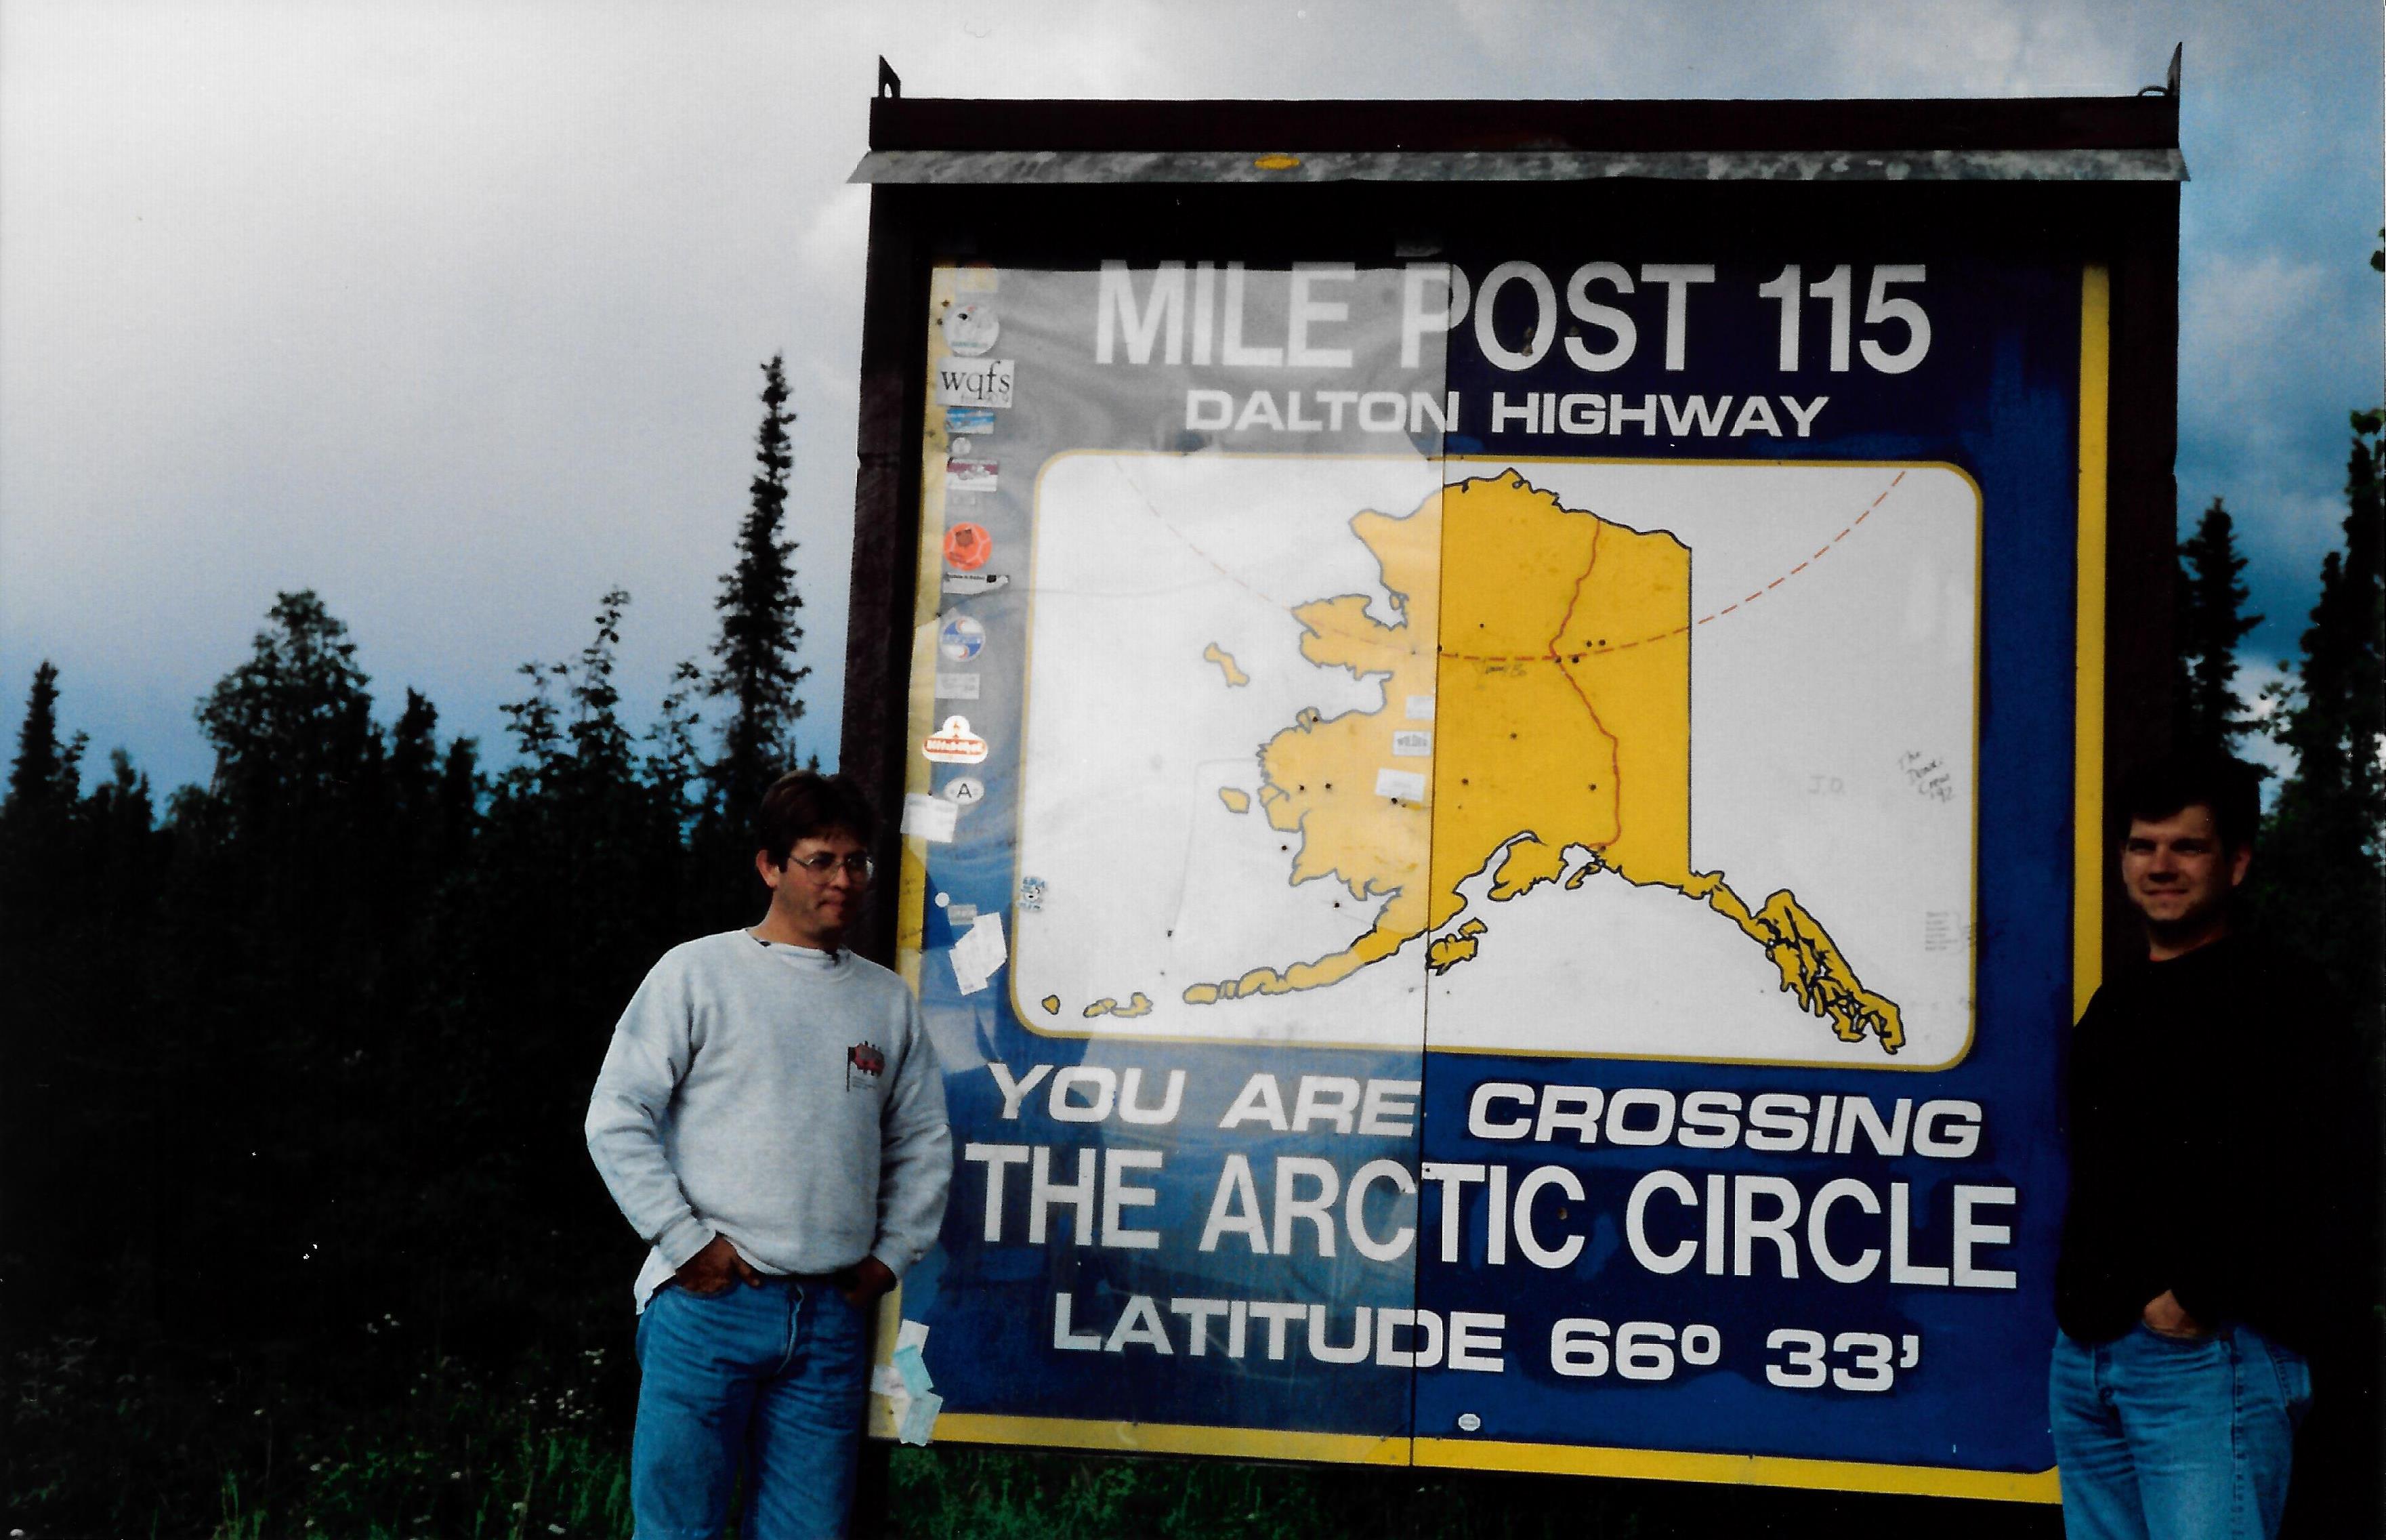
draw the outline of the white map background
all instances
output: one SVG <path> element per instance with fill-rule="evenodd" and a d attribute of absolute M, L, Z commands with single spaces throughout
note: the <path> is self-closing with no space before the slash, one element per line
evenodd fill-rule
<path fill-rule="evenodd" d="M 1481 461 L 1449 465 L 1450 480 L 1515 470 L 1567 505 L 1638 529 L 1670 529 L 1692 549 L 1693 618 L 1741 607 L 1693 630 L 1691 800 L 1693 866 L 1722 873 L 1752 908 L 1785 886 L 1829 933 L 1865 984 L 1902 1007 L 1908 1045 L 1892 1059 L 1872 1042 L 1845 1044 L 1782 991 L 1763 950 L 1702 903 L 1602 873 L 1492 903 L 1482 875 L 1461 887 L 1486 929 L 1476 958 L 1429 978 L 1421 941 L 1328 989 L 1191 1006 L 1183 988 L 1340 951 L 1381 907 L 1334 883 L 1288 884 L 1295 836 L 1272 829 L 1258 806 L 1257 747 L 1302 711 L 1382 710 L 1379 684 L 1307 663 L 1290 607 L 1336 594 L 1368 593 L 1376 618 L 1392 619 L 1373 556 L 1347 526 L 1361 509 L 1405 515 L 1441 472 L 1427 461 L 1083 453 L 1053 462 L 1038 488 L 1019 874 L 1047 882 L 1043 912 L 1019 915 L 1011 978 L 1020 1018 L 1046 1030 L 1144 1037 L 1194 1037 L 1928 1068 L 1960 1059 L 1970 1038 L 1978 496 L 1961 473 L 1940 467 Z M 1149 998 L 1147 1016 L 1084 1018 L 1086 1003 Z M 1202 652 L 1214 641 L 1250 680 L 1234 688 Z M 1250 814 L 1232 814 L 1216 795 L 1222 786 L 1254 794 Z"/>

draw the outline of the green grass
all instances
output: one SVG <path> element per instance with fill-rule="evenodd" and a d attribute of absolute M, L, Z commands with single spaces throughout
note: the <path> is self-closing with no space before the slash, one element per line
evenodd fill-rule
<path fill-rule="evenodd" d="M 333 1365 L 255 1352 L 160 1364 L 104 1349 L 96 1338 L 69 1338 L 0 1354 L 0 1379 L 11 1391 L 0 1403 L 0 1533 L 21 1528 L 31 1538 L 94 1534 L 208 1537 L 212 1540 L 362 1540 L 590 1537 L 628 1534 L 628 1378 L 593 1349 L 575 1359 L 529 1353 L 503 1374 L 487 1374 L 398 1347 Z"/>
<path fill-rule="evenodd" d="M 472 1368 L 379 1327 L 349 1343 L 174 1358 L 160 1348 L 110 1350 L 90 1336 L 0 1348 L 0 1535 L 19 1528 L 32 1540 L 89 1536 L 259 1540 L 626 1540 L 634 1374 L 604 1350 L 518 1350 L 503 1368 Z M 1348 1467 L 1278 1466 L 937 1446 L 887 1455 L 888 1534 L 909 1540 L 1669 1540 L 1734 1536 L 1930 1533 L 1935 1540 L 2056 1534 L 2053 1510 L 1752 1489 Z"/>
<path fill-rule="evenodd" d="M 1136 1460 L 1000 1451 L 905 1448 L 893 1452 L 890 1477 L 889 1528 L 906 1540 L 1109 1540 L 1121 1536 L 1149 1536 L 1155 1540 L 1203 1540 L 1212 1536 L 1253 1540 L 1325 1540 L 1329 1537 L 1407 1534 L 1410 1526 L 1381 1499 L 1407 1496 L 1413 1483 L 1396 1472 L 1371 1471 L 1374 1495 L 1357 1489 L 1356 1473 L 1213 1462 Z"/>
<path fill-rule="evenodd" d="M 209 1534 L 212 1540 L 263 1540 L 284 1536 L 357 1537 L 360 1540 L 443 1537 L 626 1536 L 630 1531 L 626 1441 L 530 1427 L 517 1419 L 483 1419 L 460 1407 L 449 1438 L 428 1446 L 409 1440 L 346 1434 L 318 1448 L 301 1478 L 282 1483 L 273 1493 L 244 1497 L 237 1477 L 225 1477 L 221 1517 Z"/>

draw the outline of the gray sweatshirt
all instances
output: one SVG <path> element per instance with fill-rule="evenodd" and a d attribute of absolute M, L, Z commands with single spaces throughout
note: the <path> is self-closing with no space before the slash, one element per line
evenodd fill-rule
<path fill-rule="evenodd" d="M 915 999 L 896 974 L 850 953 L 766 943 L 734 930 L 676 946 L 653 967 L 619 1020 L 592 1095 L 584 1130 L 594 1163 L 627 1219 L 653 1247 L 634 1287 L 638 1306 L 718 1233 L 758 1270 L 768 1274 L 830 1273 L 873 1255 L 898 1275 L 936 1241 L 946 1204 L 952 1157 L 941 1075 Z"/>

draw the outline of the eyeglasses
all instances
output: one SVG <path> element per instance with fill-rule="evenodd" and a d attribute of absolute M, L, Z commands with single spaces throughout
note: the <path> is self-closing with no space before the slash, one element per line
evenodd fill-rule
<path fill-rule="evenodd" d="M 791 864 L 801 868 L 817 880 L 825 880 L 839 867 L 857 882 L 867 882 L 874 874 L 874 860 L 865 853 L 854 852 L 840 857 L 835 852 L 823 851 L 805 857 L 790 857 Z"/>

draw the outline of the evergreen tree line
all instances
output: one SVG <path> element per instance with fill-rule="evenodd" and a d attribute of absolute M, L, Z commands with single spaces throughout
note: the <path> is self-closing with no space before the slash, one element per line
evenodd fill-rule
<path fill-rule="evenodd" d="M 693 934 L 751 922 L 763 899 L 747 862 L 749 812 L 764 785 L 795 760 L 803 681 L 794 543 L 783 533 L 790 461 L 783 366 L 766 363 L 757 462 L 709 667 L 681 663 L 655 721 L 640 732 L 623 720 L 614 673 L 628 593 L 603 595 L 587 645 L 568 661 L 523 664 L 521 696 L 504 708 L 511 757 L 493 769 L 472 738 L 440 738 L 436 706 L 415 689 L 384 727 L 345 627 L 312 591 L 280 594 L 250 651 L 195 707 L 215 770 L 164 801 L 120 750 L 94 790 L 82 791 L 85 738 L 61 736 L 57 669 L 37 669 L 0 811 L 0 969 L 9 995 L 0 1027 L 0 1319 L 11 1330 L 94 1329 L 189 1345 L 324 1343 L 385 1313 L 432 1324 L 441 1352 L 511 1349 L 622 1318 L 638 1251 L 581 1152 L 584 1103 L 615 1016 L 657 954 Z"/>
<path fill-rule="evenodd" d="M 795 759 L 804 680 L 794 544 L 784 533 L 789 457 L 784 372 L 766 364 L 754 473 L 709 665 L 682 663 L 652 724 L 625 722 L 614 674 L 628 594 L 603 595 L 585 647 L 563 661 L 523 665 L 500 766 L 470 738 L 442 738 L 434 703 L 414 689 L 384 726 L 345 626 L 311 591 L 279 595 L 249 652 L 196 706 L 215 771 L 163 800 L 122 751 L 86 791 L 86 738 L 62 731 L 58 671 L 35 672 L 0 815 L 0 1329 L 31 1334 L 89 1330 L 336 1377 L 336 1344 L 388 1313 L 430 1334 L 434 1354 L 498 1364 L 531 1344 L 619 1344 L 638 1251 L 581 1151 L 584 1102 L 613 1019 L 653 958 L 687 936 L 752 921 L 763 899 L 747 865 L 747 813 L 771 777 Z M 2177 742 L 2232 751 L 2267 734 L 2293 754 L 2267 819 L 2254 898 L 2264 918 L 2319 961 L 2367 1024 L 2378 1020 L 2386 566 L 2380 413 L 2355 414 L 2342 549 L 2329 552 L 2298 662 L 2249 712 L 2235 691 L 2236 653 L 2252 628 L 2230 514 L 2216 499 L 2179 550 Z"/>
<path fill-rule="evenodd" d="M 2256 922 L 2317 964 L 2354 1011 L 2374 1052 L 2381 1001 L 2380 924 L 2386 914 L 2386 509 L 2381 509 L 2381 479 L 2386 479 L 2386 411 L 2352 412 L 2342 547 L 2322 558 L 2318 598 L 2300 639 L 2300 660 L 2279 663 L 2280 680 L 2260 690 L 2250 709 L 2236 688 L 2239 646 L 2265 617 L 2248 614 L 2233 519 L 2221 498 L 2215 498 L 2179 550 L 2175 595 L 2174 745 L 2186 750 L 2242 754 L 2255 737 L 2267 737 L 2292 753 L 2292 766 L 2275 789 L 2258 839 L 2248 895 Z"/>

